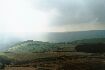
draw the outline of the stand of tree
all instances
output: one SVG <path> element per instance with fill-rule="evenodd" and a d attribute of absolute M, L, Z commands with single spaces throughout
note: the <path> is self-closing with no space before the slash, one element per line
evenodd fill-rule
<path fill-rule="evenodd" d="M 86 43 L 87 44 L 81 44 L 76 46 L 75 48 L 77 52 L 81 52 L 94 53 L 104 53 L 105 51 L 105 44 L 103 43 L 99 43 L 95 44 L 97 43 L 90 44 Z"/>

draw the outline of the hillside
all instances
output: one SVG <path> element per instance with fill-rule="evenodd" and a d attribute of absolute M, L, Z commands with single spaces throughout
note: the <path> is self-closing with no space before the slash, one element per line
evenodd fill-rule
<path fill-rule="evenodd" d="M 105 38 L 91 38 L 93 39 L 89 39 L 77 40 L 72 42 L 68 42 L 54 43 L 45 42 L 37 41 L 30 40 L 18 43 L 11 46 L 7 51 L 10 52 L 21 52 L 19 53 L 23 52 L 21 53 L 27 53 L 31 52 L 35 53 L 40 52 L 51 52 L 58 51 L 69 52 L 67 51 L 71 52 L 75 51 L 75 47 L 80 44 L 86 44 L 84 43 L 88 44 L 95 43 L 93 44 L 97 43 L 95 44 L 101 43 L 105 43 Z"/>
<path fill-rule="evenodd" d="M 37 41 L 30 40 L 22 42 L 12 45 L 14 46 L 10 46 L 12 47 L 10 48 L 6 51 L 13 52 L 44 52 L 51 51 L 52 48 L 57 47 L 52 43 L 45 42 Z"/>

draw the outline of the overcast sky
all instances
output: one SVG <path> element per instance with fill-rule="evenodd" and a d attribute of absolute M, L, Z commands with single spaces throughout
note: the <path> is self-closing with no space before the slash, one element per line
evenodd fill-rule
<path fill-rule="evenodd" d="M 0 32 L 14 32 L 18 33 L 19 32 L 56 32 L 73 31 L 77 31 L 94 30 L 101 30 L 105 29 L 105 0 L 0 0 Z"/>

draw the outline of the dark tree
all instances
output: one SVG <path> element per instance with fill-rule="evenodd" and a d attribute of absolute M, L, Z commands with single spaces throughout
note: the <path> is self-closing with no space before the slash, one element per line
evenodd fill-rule
<path fill-rule="evenodd" d="M 104 53 L 105 51 L 105 44 L 103 43 L 91 44 L 86 43 L 88 44 L 82 44 L 78 45 L 75 47 L 76 51 L 81 52 L 94 53 Z"/>

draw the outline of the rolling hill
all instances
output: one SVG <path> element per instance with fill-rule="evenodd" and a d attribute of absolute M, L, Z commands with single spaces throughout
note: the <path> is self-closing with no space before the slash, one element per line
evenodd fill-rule
<path fill-rule="evenodd" d="M 22 52 L 26 53 L 29 52 L 44 52 L 51 51 L 53 47 L 53 51 L 55 46 L 56 47 L 54 43 L 43 42 L 39 41 L 27 40 L 29 41 L 26 41 L 15 44 L 8 49 L 9 52 Z"/>
<path fill-rule="evenodd" d="M 89 44 L 93 44 L 91 43 L 95 44 L 96 42 L 96 44 L 101 43 L 105 43 L 105 38 L 91 38 L 93 39 L 88 39 L 78 40 L 71 42 L 67 42 L 55 43 L 51 43 L 47 42 L 37 41 L 29 40 L 25 41 L 15 44 L 8 49 L 8 52 L 20 52 L 24 53 L 31 52 L 45 52 L 60 51 L 67 51 L 65 52 L 70 51 L 74 51 L 75 50 L 75 46 L 79 45 L 80 44 L 86 44 L 84 43 Z"/>

